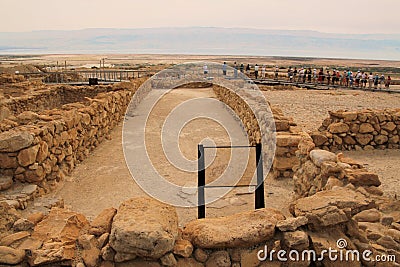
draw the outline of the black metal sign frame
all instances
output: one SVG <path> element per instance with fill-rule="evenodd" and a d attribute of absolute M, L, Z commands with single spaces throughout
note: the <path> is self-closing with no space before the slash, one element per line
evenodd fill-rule
<path fill-rule="evenodd" d="M 255 209 L 265 208 L 264 183 L 263 170 L 262 147 L 261 143 L 254 146 L 216 146 L 212 147 L 199 144 L 198 147 L 198 218 L 200 219 L 205 218 L 206 214 L 205 195 L 205 188 L 228 188 L 247 187 L 251 186 L 256 187 L 255 194 Z M 256 148 L 256 157 L 257 179 L 257 185 L 237 185 L 231 186 L 227 185 L 215 186 L 206 186 L 205 152 L 204 154 L 205 149 L 235 149 L 237 148 Z"/>

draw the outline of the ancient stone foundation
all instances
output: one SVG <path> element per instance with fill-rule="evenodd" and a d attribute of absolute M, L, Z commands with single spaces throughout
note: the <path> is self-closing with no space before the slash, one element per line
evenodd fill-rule
<path fill-rule="evenodd" d="M 111 87 L 55 88 L 27 97 L 11 100 L 0 108 L 9 111 L 0 123 L 2 131 L 0 135 L 0 190 L 9 189 L 14 183 L 27 183 L 33 185 L 29 189 L 21 187 L 21 191 L 4 197 L 0 199 L 19 208 L 24 208 L 26 201 L 30 199 L 33 194 L 47 192 L 66 174 L 70 173 L 76 164 L 89 156 L 90 151 L 94 149 L 104 139 L 109 137 L 110 132 L 124 116 L 131 97 L 138 87 L 137 83 L 127 83 Z M 35 111 L 23 111 L 26 107 Z M 35 192 L 35 187 L 39 192 Z"/>
<path fill-rule="evenodd" d="M 398 149 L 400 146 L 400 109 L 389 109 L 385 110 L 365 110 L 350 112 L 343 111 L 331 112 L 329 118 L 325 119 L 319 130 L 311 135 L 317 147 L 332 151 L 341 150 L 361 150 L 382 149 L 391 148 Z"/>

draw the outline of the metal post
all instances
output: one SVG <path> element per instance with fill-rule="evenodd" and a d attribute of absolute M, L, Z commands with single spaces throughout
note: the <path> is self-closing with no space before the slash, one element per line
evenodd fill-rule
<path fill-rule="evenodd" d="M 256 145 L 256 156 L 257 176 L 257 186 L 255 194 L 255 209 L 258 209 L 265 208 L 264 187 L 263 166 L 262 151 L 262 147 L 261 143 L 257 144 Z"/>
<path fill-rule="evenodd" d="M 198 146 L 198 219 L 206 218 L 205 217 L 205 163 L 204 150 L 204 146 L 200 144 Z"/>

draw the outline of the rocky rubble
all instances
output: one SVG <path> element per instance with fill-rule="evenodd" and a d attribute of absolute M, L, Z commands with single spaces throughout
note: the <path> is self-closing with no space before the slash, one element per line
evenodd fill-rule
<path fill-rule="evenodd" d="M 398 212 L 399 202 L 379 202 L 356 190 L 350 188 L 338 187 L 332 190 L 321 191 L 309 197 L 298 199 L 291 204 L 293 217 L 285 218 L 279 210 L 263 209 L 241 213 L 229 217 L 204 219 L 191 221 L 182 229 L 178 228 L 176 212 L 174 208 L 147 198 L 136 198 L 125 201 L 118 209 L 106 209 L 90 222 L 81 214 L 62 208 L 54 208 L 46 215 L 32 214 L 27 220 L 13 215 L 16 211 L 12 208 L 3 209 L 1 215 L 10 219 L 0 221 L 10 231 L 0 239 L 0 264 L 28 264 L 30 266 L 203 266 L 308 266 L 321 263 L 310 259 L 295 261 L 279 261 L 276 254 L 259 261 L 260 251 L 299 251 L 314 250 L 319 253 L 326 249 L 336 249 L 345 253 L 349 250 L 370 251 L 375 255 L 395 255 L 398 261 L 400 254 L 400 216 Z M 365 261 L 333 262 L 325 257 L 321 266 L 376 266 L 372 263 Z M 346 246 L 338 248 L 338 239 L 346 241 Z M 399 266 L 398 262 L 391 263 L 379 266 Z M 26 225 L 17 229 L 16 225 Z"/>
<path fill-rule="evenodd" d="M 379 187 L 381 184 L 378 175 L 367 170 L 359 163 L 351 159 L 347 158 L 341 153 L 337 155 L 326 150 L 314 149 L 315 146 L 309 136 L 304 136 L 298 147 L 308 147 L 308 149 L 296 151 L 301 165 L 295 168 L 294 183 L 294 190 L 298 197 L 310 196 L 320 191 L 326 190 L 330 190 L 337 186 L 341 187 L 345 186 L 365 191 L 377 195 L 382 195 L 383 193 Z"/>

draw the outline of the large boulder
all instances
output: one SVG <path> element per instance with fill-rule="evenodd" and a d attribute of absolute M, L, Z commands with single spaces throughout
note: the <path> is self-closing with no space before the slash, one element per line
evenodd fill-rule
<path fill-rule="evenodd" d="M 0 133 L 0 152 L 15 152 L 28 147 L 31 145 L 34 140 L 33 136 L 27 132 L 9 131 L 5 132 Z"/>
<path fill-rule="evenodd" d="M 321 167 L 322 163 L 325 162 L 336 162 L 337 160 L 337 156 L 333 153 L 325 150 L 321 150 L 315 149 L 310 152 L 310 157 L 313 162 L 316 166 Z"/>
<path fill-rule="evenodd" d="M 193 243 L 196 247 L 212 249 L 221 248 L 249 247 L 271 239 L 274 235 L 277 222 L 285 219 L 281 212 L 277 210 L 266 208 L 268 209 L 261 209 L 219 218 L 210 218 L 192 221 L 187 224 L 183 231 L 183 237 Z"/>
<path fill-rule="evenodd" d="M 178 220 L 176 210 L 172 207 L 149 198 L 136 198 L 123 202 L 120 206 L 113 220 L 110 238 L 110 246 L 117 252 L 116 257 L 116 261 L 125 261 L 136 258 L 137 256 L 158 259 L 166 253 L 173 250 L 175 242 L 178 236 Z"/>
<path fill-rule="evenodd" d="M 375 207 L 375 202 L 361 193 L 352 190 L 347 188 L 335 188 L 334 190 L 322 191 L 315 194 L 315 195 L 297 200 L 294 204 L 294 212 L 295 216 L 306 216 L 310 224 L 316 228 L 330 226 L 346 222 L 350 219 L 350 217 L 362 211 Z"/>

